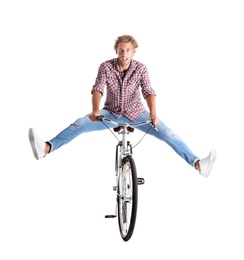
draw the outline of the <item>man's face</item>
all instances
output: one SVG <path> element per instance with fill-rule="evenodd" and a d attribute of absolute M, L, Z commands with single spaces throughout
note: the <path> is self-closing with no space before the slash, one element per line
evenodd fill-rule
<path fill-rule="evenodd" d="M 118 61 L 120 66 L 125 67 L 129 67 L 130 64 L 133 56 L 135 52 L 135 50 L 130 42 L 124 43 L 125 42 L 121 42 L 120 44 L 119 42 L 116 52 L 118 56 Z"/>

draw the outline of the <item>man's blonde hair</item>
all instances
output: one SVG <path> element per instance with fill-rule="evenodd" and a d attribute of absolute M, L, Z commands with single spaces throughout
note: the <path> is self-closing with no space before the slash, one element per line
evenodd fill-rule
<path fill-rule="evenodd" d="M 119 36 L 115 41 L 114 50 L 117 51 L 118 44 L 122 42 L 128 43 L 126 42 L 131 42 L 132 45 L 134 49 L 138 48 L 138 44 L 137 42 L 132 36 L 128 35 L 121 35 L 123 36 Z"/>

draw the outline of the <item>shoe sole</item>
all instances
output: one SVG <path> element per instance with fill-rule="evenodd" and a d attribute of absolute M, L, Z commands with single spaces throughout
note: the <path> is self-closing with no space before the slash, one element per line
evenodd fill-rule
<path fill-rule="evenodd" d="M 29 139 L 33 152 L 36 159 L 39 160 L 38 154 L 35 147 L 34 134 L 34 132 L 32 128 L 30 129 L 29 130 Z"/>

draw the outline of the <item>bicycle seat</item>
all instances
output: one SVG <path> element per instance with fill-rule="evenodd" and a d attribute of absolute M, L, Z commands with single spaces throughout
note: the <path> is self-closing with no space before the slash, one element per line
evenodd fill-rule
<path fill-rule="evenodd" d="M 114 132 L 118 132 L 124 127 L 120 126 L 119 127 L 113 128 Z M 133 132 L 134 130 L 134 128 L 128 127 L 126 128 L 128 132 Z"/>

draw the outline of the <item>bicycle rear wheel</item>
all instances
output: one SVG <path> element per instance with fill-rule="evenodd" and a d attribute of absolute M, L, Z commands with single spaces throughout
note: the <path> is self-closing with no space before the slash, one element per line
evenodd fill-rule
<path fill-rule="evenodd" d="M 138 196 L 138 191 L 137 174 L 134 159 L 130 156 L 126 156 L 122 162 L 122 166 L 118 181 L 118 193 L 117 197 L 118 207 L 118 219 L 120 232 L 121 236 L 124 241 L 128 241 L 131 237 L 133 233 L 135 225 L 137 212 Z"/>

